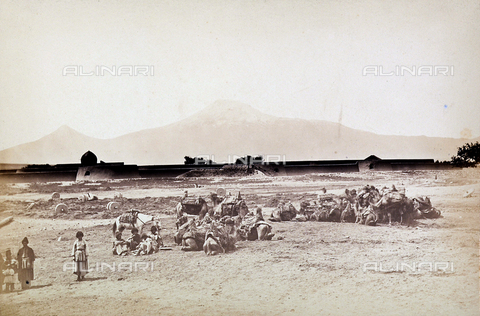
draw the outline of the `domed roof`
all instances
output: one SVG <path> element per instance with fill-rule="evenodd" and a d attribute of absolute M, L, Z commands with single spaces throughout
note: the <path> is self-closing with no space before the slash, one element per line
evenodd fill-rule
<path fill-rule="evenodd" d="M 97 157 L 93 152 L 89 151 L 88 151 L 82 155 L 81 160 L 81 165 L 85 166 L 89 166 L 96 165 L 97 163 Z"/>

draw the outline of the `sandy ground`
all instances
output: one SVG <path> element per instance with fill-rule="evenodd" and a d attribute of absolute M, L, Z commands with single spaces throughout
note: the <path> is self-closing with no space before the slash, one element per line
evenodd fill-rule
<path fill-rule="evenodd" d="M 33 288 L 22 292 L 16 283 L 16 292 L 0 294 L 1 315 L 256 315 L 479 315 L 479 276 L 480 170 L 465 169 L 456 171 L 428 172 L 402 172 L 354 174 L 333 174 L 270 178 L 262 176 L 235 178 L 134 180 L 87 183 L 65 183 L 0 185 L 0 219 L 14 215 L 14 222 L 0 229 L 0 251 L 4 254 L 7 247 L 16 253 L 23 237 L 27 235 L 37 256 Z M 367 183 L 379 186 L 394 184 L 398 187 L 405 187 L 408 196 L 429 195 L 434 206 L 442 211 L 443 218 L 417 220 L 414 227 L 382 225 L 371 227 L 348 223 L 300 222 L 272 223 L 275 237 L 272 241 L 238 242 L 236 251 L 216 256 L 206 256 L 204 252 L 184 252 L 172 241 L 175 230 L 172 208 L 186 189 L 192 194 L 206 196 L 221 186 L 234 193 L 240 191 L 250 207 L 262 206 L 266 218 L 272 210 L 272 203 L 279 199 L 290 200 L 298 206 L 301 200 L 313 197 L 324 187 L 331 193 L 340 193 L 346 188 L 359 188 Z M 105 206 L 116 193 L 121 193 L 124 198 L 120 201 L 124 209 L 134 207 L 161 216 L 163 241 L 174 249 L 147 256 L 114 257 L 111 252 L 113 219 L 117 214 L 107 212 Z M 84 281 L 77 282 L 71 270 L 71 249 L 76 230 L 82 230 L 90 249 L 90 266 L 93 270 Z M 85 191 L 98 195 L 98 200 L 80 204 L 76 198 Z M 69 206 L 69 214 L 54 214 L 54 206 L 61 201 Z M 53 192 L 61 193 L 61 200 L 49 201 Z M 476 189 L 471 198 L 461 197 L 468 189 Z M 412 271 L 411 266 L 421 264 L 423 268 Z"/>

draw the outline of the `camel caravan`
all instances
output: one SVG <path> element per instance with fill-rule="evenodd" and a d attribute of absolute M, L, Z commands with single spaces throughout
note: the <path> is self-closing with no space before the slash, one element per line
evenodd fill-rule
<path fill-rule="evenodd" d="M 387 223 L 390 225 L 394 222 L 411 226 L 414 219 L 429 218 L 437 218 L 441 216 L 441 212 L 432 206 L 430 199 L 425 196 L 413 198 L 408 198 L 405 194 L 405 189 L 399 190 L 393 185 L 390 187 L 384 187 L 380 190 L 373 186 L 366 185 L 357 192 L 355 189 L 350 190 L 346 189 L 344 194 L 339 195 L 323 193 L 319 195 L 317 200 L 307 202 L 302 200 L 299 211 L 293 206 L 291 202 L 286 203 L 280 202 L 277 208 L 272 212 L 271 216 L 268 220 L 273 222 L 288 221 L 315 221 L 346 222 L 355 223 L 373 226 L 379 223 Z"/>
<path fill-rule="evenodd" d="M 275 236 L 271 222 L 294 221 L 300 222 L 313 221 L 354 223 L 372 226 L 385 222 L 390 225 L 394 222 L 411 226 L 414 219 L 429 218 L 437 218 L 441 216 L 440 211 L 433 207 L 429 198 L 425 196 L 408 199 L 404 189 L 398 190 L 394 185 L 380 189 L 367 184 L 358 191 L 346 189 L 342 195 L 328 194 L 325 189 L 314 201 L 301 201 L 299 211 L 295 208 L 291 201 L 279 203 L 266 221 L 259 206 L 253 211 L 249 211 L 247 204 L 239 192 L 235 194 L 228 193 L 223 189 L 219 189 L 209 197 L 213 206 L 207 202 L 208 198 L 189 196 L 187 190 L 175 209 L 176 219 L 176 230 L 173 240 L 185 251 L 203 251 L 209 256 L 234 251 L 236 241 L 270 240 Z M 164 247 L 160 234 L 160 219 L 153 216 L 144 214 L 137 210 L 130 210 L 117 218 L 113 226 L 113 232 L 116 239 L 113 245 L 113 253 L 117 255 L 144 255 L 173 248 Z M 122 239 L 122 233 L 125 228 L 132 229 L 132 235 L 126 240 Z M 150 226 L 150 233 L 146 234 L 142 231 L 146 226 Z"/>
<path fill-rule="evenodd" d="M 257 208 L 254 213 L 249 211 L 246 203 L 239 192 L 237 195 L 227 194 L 224 189 L 220 189 L 215 193 L 211 193 L 210 198 L 213 203 L 213 207 L 209 208 L 205 200 L 200 197 L 189 197 L 187 191 L 181 202 L 177 205 L 176 209 L 177 223 L 176 221 L 177 231 L 174 236 L 174 239 L 177 244 L 182 246 L 182 251 L 193 251 L 204 250 L 207 255 L 213 255 L 233 251 L 237 240 L 271 240 L 274 235 L 272 232 L 272 225 L 264 220 L 261 208 Z M 198 215 L 193 218 L 189 218 L 188 215 Z"/>

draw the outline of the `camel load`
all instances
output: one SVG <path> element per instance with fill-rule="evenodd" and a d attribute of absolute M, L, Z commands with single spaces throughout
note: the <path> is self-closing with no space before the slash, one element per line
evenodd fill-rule
<path fill-rule="evenodd" d="M 138 210 L 133 209 L 129 211 L 124 213 L 119 216 L 119 222 L 124 223 L 133 224 L 137 221 L 138 215 L 141 212 Z"/>
<path fill-rule="evenodd" d="M 441 212 L 432 206 L 430 199 L 427 197 L 408 198 L 405 194 L 405 189 L 398 189 L 393 185 L 390 187 L 384 187 L 380 190 L 374 186 L 366 185 L 358 191 L 346 189 L 344 194 L 339 195 L 329 194 L 318 195 L 318 199 L 311 201 L 301 201 L 300 208 L 296 215 L 297 219 L 303 219 L 311 221 L 326 221 L 349 222 L 363 224 L 371 226 L 381 223 L 388 223 L 397 222 L 401 224 L 411 225 L 413 219 L 430 218 L 437 218 L 441 216 Z M 284 207 L 280 205 L 273 211 L 271 221 L 281 221 L 275 219 L 282 218 L 278 215 Z"/>
<path fill-rule="evenodd" d="M 214 255 L 219 253 L 223 253 L 235 250 L 235 244 L 237 238 L 235 234 L 235 227 L 230 223 L 226 223 L 225 226 L 212 221 L 208 230 L 205 235 L 205 240 L 203 246 L 204 252 L 208 255 Z"/>
<path fill-rule="evenodd" d="M 202 219 L 208 211 L 208 206 L 206 201 L 202 197 L 188 196 L 188 192 L 185 190 L 185 195 L 182 199 L 177 205 L 175 210 L 176 216 L 177 214 L 177 219 L 182 217 L 184 213 L 192 215 L 198 215 Z"/>
<path fill-rule="evenodd" d="M 181 204 L 185 206 L 191 206 L 203 204 L 203 202 L 205 202 L 203 198 L 199 197 L 192 196 L 188 196 L 183 198 L 182 199 Z"/>
<path fill-rule="evenodd" d="M 258 207 L 254 213 L 250 212 L 243 217 L 239 222 L 237 219 L 237 231 L 239 240 L 250 240 L 248 241 L 257 240 L 272 240 L 273 236 L 275 235 L 272 231 L 272 225 L 265 221 L 262 214 L 262 209 Z"/>
<path fill-rule="evenodd" d="M 248 212 L 248 208 L 245 201 L 239 192 L 237 195 L 227 195 L 219 204 L 215 206 L 213 211 L 213 215 L 217 220 L 225 216 L 232 216 L 230 217 L 239 216 L 244 217 Z"/>
<path fill-rule="evenodd" d="M 174 235 L 174 239 L 177 244 L 182 245 L 181 251 L 199 251 L 203 249 L 209 255 L 235 250 L 236 236 L 234 226 L 230 223 L 225 224 L 214 220 L 210 221 L 208 215 L 206 220 L 191 219 L 180 227 Z M 223 251 L 218 252 L 219 248 Z"/>
<path fill-rule="evenodd" d="M 275 222 L 286 221 L 290 221 L 296 218 L 298 212 L 291 202 L 286 203 L 280 202 L 276 209 L 274 209 L 272 213 L 270 218 L 267 220 Z"/>
<path fill-rule="evenodd" d="M 416 218 L 437 218 L 441 216 L 441 212 L 432 206 L 432 204 L 430 200 L 427 196 L 422 196 L 413 199 L 414 207 L 415 214 Z"/>
<path fill-rule="evenodd" d="M 239 194 L 233 198 L 223 200 L 217 207 L 218 212 L 211 216 L 208 212 L 202 218 L 198 217 L 190 218 L 185 215 L 177 219 L 177 231 L 174 235 L 174 239 L 177 244 L 182 246 L 180 250 L 187 251 L 198 251 L 203 249 L 207 255 L 212 255 L 226 252 L 234 250 L 236 241 L 251 240 L 271 240 L 274 235 L 272 232 L 272 226 L 263 219 L 261 208 L 257 208 L 255 214 L 247 211 L 246 204 Z M 233 217 L 230 212 L 220 218 L 222 202 L 228 205 L 245 205 L 244 211 L 237 211 Z"/>

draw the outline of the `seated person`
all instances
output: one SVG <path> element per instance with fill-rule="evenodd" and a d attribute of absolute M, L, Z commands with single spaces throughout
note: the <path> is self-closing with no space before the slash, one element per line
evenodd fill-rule
<path fill-rule="evenodd" d="M 128 251 L 127 242 L 122 239 L 122 235 L 121 232 L 117 232 L 116 235 L 116 239 L 113 243 L 113 254 L 116 255 L 126 255 Z"/>
<path fill-rule="evenodd" d="M 144 234 L 142 234 L 141 238 L 141 242 L 139 243 L 136 252 L 133 254 L 138 255 L 144 255 L 151 254 L 153 251 L 153 240 L 148 235 Z"/>
<path fill-rule="evenodd" d="M 257 207 L 255 215 L 256 219 L 256 222 L 260 221 L 264 221 L 264 219 L 262 213 L 262 209 L 259 207 Z"/>
<path fill-rule="evenodd" d="M 176 224 L 177 229 L 179 229 L 179 227 L 180 227 L 184 224 L 188 222 L 188 216 L 185 214 L 181 216 L 177 219 Z"/>
<path fill-rule="evenodd" d="M 139 233 L 137 228 L 132 228 L 131 232 L 132 234 L 126 241 L 128 249 L 132 251 L 137 249 L 138 246 L 141 241 L 141 237 Z"/>

